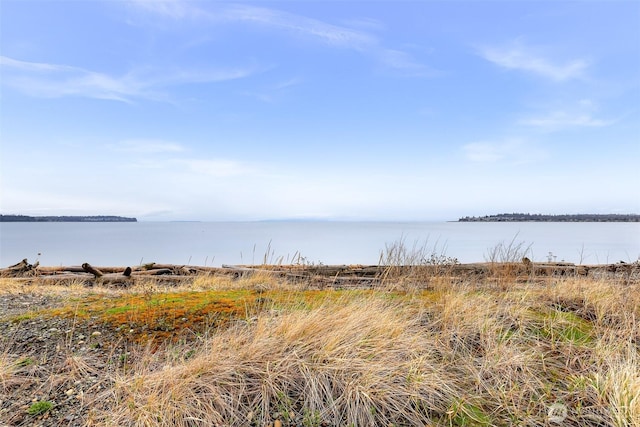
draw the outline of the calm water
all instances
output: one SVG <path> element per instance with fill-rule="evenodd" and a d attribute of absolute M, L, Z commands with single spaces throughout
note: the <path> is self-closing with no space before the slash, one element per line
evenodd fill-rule
<path fill-rule="evenodd" d="M 331 264 L 377 264 L 385 246 L 403 239 L 407 246 L 417 245 L 440 254 L 455 257 L 461 262 L 485 261 L 491 248 L 502 242 L 521 242 L 530 248 L 529 257 L 536 261 L 546 261 L 550 252 L 560 261 L 596 263 L 636 261 L 640 256 L 640 223 L 468 223 L 446 222 L 138 222 L 134 223 L 0 223 L 0 267 L 9 266 L 27 257 L 31 263 L 39 260 L 42 265 L 77 265 L 87 262 L 97 265 L 135 265 L 149 262 L 217 266 L 224 264 L 259 264 L 266 260 L 271 263 L 295 261 L 300 254 L 308 262 Z"/>

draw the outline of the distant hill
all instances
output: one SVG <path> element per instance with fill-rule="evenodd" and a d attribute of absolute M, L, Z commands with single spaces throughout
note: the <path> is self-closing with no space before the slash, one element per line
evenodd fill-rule
<path fill-rule="evenodd" d="M 15 215 L 0 215 L 0 222 L 137 222 L 137 218 L 132 218 L 116 216 L 37 216 Z"/>
<path fill-rule="evenodd" d="M 552 215 L 536 214 L 514 213 L 502 213 L 504 214 L 490 215 L 479 217 L 464 217 L 457 220 L 460 222 L 640 222 L 640 215 L 636 214 L 572 214 Z"/>

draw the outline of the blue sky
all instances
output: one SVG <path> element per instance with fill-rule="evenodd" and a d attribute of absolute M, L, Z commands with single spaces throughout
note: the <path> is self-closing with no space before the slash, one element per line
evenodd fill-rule
<path fill-rule="evenodd" d="M 0 212 L 36 215 L 124 215 L 146 220 L 253 220 L 291 218 L 366 220 L 441 220 L 503 212 L 560 213 L 640 213 L 640 3 L 636 1 L 511 1 L 330 1 L 262 2 L 180 1 L 57 1 L 1 0 L 0 45 Z"/>

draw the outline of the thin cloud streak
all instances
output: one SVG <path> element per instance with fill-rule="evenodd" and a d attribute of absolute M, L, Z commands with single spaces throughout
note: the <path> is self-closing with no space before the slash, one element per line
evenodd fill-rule
<path fill-rule="evenodd" d="M 204 13 L 201 10 L 179 0 L 132 0 L 128 3 L 136 8 L 158 15 L 174 19 L 199 18 Z"/>
<path fill-rule="evenodd" d="M 212 22 L 248 22 L 276 28 L 296 33 L 309 35 L 331 45 L 361 50 L 377 43 L 376 39 L 368 33 L 348 28 L 330 24 L 314 19 L 274 9 L 254 6 L 233 4 L 229 5 L 216 4 L 213 10 L 199 8 L 192 3 L 179 0 L 132 0 L 130 4 L 144 11 L 175 20 L 197 19 Z"/>
<path fill-rule="evenodd" d="M 479 55 L 488 61 L 507 69 L 523 71 L 535 74 L 555 81 L 560 82 L 583 77 L 584 74 L 589 64 L 586 60 L 580 59 L 576 59 L 560 63 L 555 63 L 533 48 L 526 46 L 519 42 L 515 42 L 508 46 L 496 47 L 485 46 L 478 49 Z"/>
<path fill-rule="evenodd" d="M 178 160 L 176 162 L 186 167 L 189 172 L 199 175 L 203 175 L 212 177 L 223 178 L 247 175 L 255 173 L 255 171 L 247 165 L 233 160 L 221 159 L 187 159 L 185 160 Z"/>
<path fill-rule="evenodd" d="M 0 66 L 18 69 L 26 71 L 39 72 L 55 72 L 57 71 L 62 72 L 66 71 L 70 72 L 77 71 L 77 68 L 68 66 L 52 64 L 32 62 L 21 61 L 8 57 L 4 56 L 0 56 Z"/>
<path fill-rule="evenodd" d="M 133 139 L 121 141 L 113 147 L 118 151 L 137 153 L 176 153 L 185 151 L 185 149 L 182 145 L 172 142 L 160 140 L 148 139 Z"/>
<path fill-rule="evenodd" d="M 161 100 L 167 96 L 160 91 L 173 86 L 197 83 L 212 83 L 244 78 L 254 74 L 257 70 L 250 68 L 200 70 L 166 69 L 148 68 L 144 70 L 134 70 L 122 76 L 118 77 L 73 66 L 23 61 L 0 55 L 0 67 L 3 71 L 3 84 L 11 87 L 33 97 L 56 98 L 71 96 L 119 101 L 130 103 L 136 99 Z"/>
<path fill-rule="evenodd" d="M 550 109 L 551 111 L 547 113 L 523 118 L 518 121 L 519 125 L 527 126 L 537 128 L 544 131 L 553 131 L 572 128 L 600 128 L 610 126 L 616 123 L 618 119 L 614 120 L 610 119 L 606 120 L 595 117 L 594 115 L 598 110 L 598 104 L 590 99 L 580 99 L 574 106 L 570 106 Z"/>
<path fill-rule="evenodd" d="M 463 146 L 463 150 L 468 160 L 475 162 L 497 162 L 505 157 L 504 151 L 501 147 L 494 144 L 479 142 L 473 142 L 475 143 L 470 143 Z"/>
<path fill-rule="evenodd" d="M 416 62 L 407 52 L 391 49 L 382 49 L 377 51 L 375 55 L 380 62 L 393 69 L 402 71 L 406 76 L 425 77 L 432 77 L 439 73 L 432 68 Z"/>
<path fill-rule="evenodd" d="M 244 22 L 273 28 L 299 35 L 304 35 L 310 37 L 330 46 L 354 50 L 362 54 L 370 55 L 389 68 L 408 71 L 410 75 L 423 76 L 432 74 L 430 68 L 418 63 L 406 52 L 398 50 L 385 48 L 376 37 L 369 32 L 357 29 L 331 24 L 315 19 L 275 9 L 237 4 L 222 6 L 218 5 L 214 11 L 199 8 L 190 3 L 179 0 L 150 1 L 146 0 L 133 0 L 132 5 L 139 6 L 142 10 L 176 20 L 194 19 L 212 22 Z"/>
<path fill-rule="evenodd" d="M 360 50 L 364 50 L 377 43 L 376 39 L 368 33 L 334 25 L 310 18 L 272 9 L 242 5 L 233 5 L 219 15 L 230 21 L 239 21 L 252 22 L 274 27 L 301 34 L 312 36 L 330 45 Z"/>
<path fill-rule="evenodd" d="M 127 76 L 118 79 L 105 74 L 65 65 L 22 61 L 0 55 L 0 67 L 3 71 L 3 85 L 7 85 L 31 96 L 47 98 L 55 98 L 67 96 L 79 96 L 91 98 L 114 100 L 128 102 L 134 97 L 141 96 L 143 92 L 140 83 L 132 80 Z"/>
<path fill-rule="evenodd" d="M 247 91 L 243 92 L 244 95 L 255 98 L 266 103 L 275 103 L 293 87 L 295 87 L 303 83 L 303 80 L 298 78 L 292 78 L 257 91 Z"/>
<path fill-rule="evenodd" d="M 181 157 L 178 153 L 186 151 L 181 145 L 177 144 L 159 141 L 133 141 L 135 142 L 117 145 L 126 147 L 128 152 L 132 153 L 131 160 L 122 167 L 137 169 L 158 170 L 163 171 L 160 176 L 152 178 L 159 182 L 166 181 L 175 181 L 178 177 L 182 182 L 201 183 L 203 179 L 213 178 L 222 179 L 230 178 L 257 179 L 265 174 L 260 167 L 246 162 L 225 158 L 205 158 Z M 172 154 L 172 156 L 161 156 L 161 154 Z M 135 153 L 141 157 L 136 158 Z"/>
<path fill-rule="evenodd" d="M 518 123 L 522 125 L 530 126 L 547 130 L 556 130 L 568 128 L 577 128 L 581 127 L 596 128 L 609 126 L 615 123 L 615 120 L 605 120 L 594 118 L 589 113 L 579 114 L 574 114 L 563 111 L 555 111 L 547 116 L 535 117 L 520 120 Z"/>
<path fill-rule="evenodd" d="M 469 143 L 463 146 L 462 150 L 467 160 L 476 163 L 488 163 L 509 162 L 515 164 L 523 164 L 538 161 L 548 156 L 545 152 L 524 140 L 520 139 L 508 139 L 504 141 L 490 142 L 482 141 Z"/>

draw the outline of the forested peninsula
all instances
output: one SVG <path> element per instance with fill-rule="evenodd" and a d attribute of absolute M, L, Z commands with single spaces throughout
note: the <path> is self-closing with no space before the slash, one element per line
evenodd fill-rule
<path fill-rule="evenodd" d="M 137 222 L 136 218 L 123 217 L 119 216 L 37 216 L 15 215 L 0 215 L 0 222 Z"/>
<path fill-rule="evenodd" d="M 458 222 L 640 222 L 640 215 L 636 214 L 571 214 L 551 215 L 539 214 L 517 213 L 504 213 L 502 214 L 490 215 L 478 217 L 471 217 L 467 216 L 459 219 Z"/>

